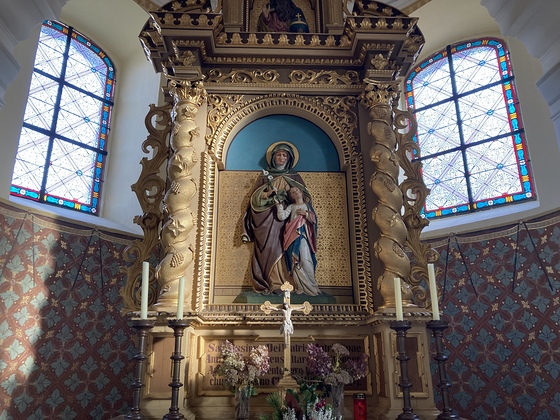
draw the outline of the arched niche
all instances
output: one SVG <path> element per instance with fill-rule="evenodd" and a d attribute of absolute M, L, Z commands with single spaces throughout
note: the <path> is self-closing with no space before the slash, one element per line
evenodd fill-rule
<path fill-rule="evenodd" d="M 341 168 L 345 169 L 358 154 L 357 123 L 357 105 L 356 98 L 352 96 L 323 98 L 318 96 L 313 98 L 291 94 L 277 94 L 258 96 L 247 98 L 240 96 L 227 95 L 222 96 L 214 94 L 209 96 L 208 126 L 210 130 L 206 137 L 208 152 L 212 157 L 219 170 L 225 169 L 225 153 L 229 150 L 230 144 L 241 130 L 256 120 L 273 115 L 287 115 L 301 118 L 313 124 L 325 133 L 330 139 L 337 151 Z"/>
<path fill-rule="evenodd" d="M 341 164 L 337 149 L 325 132 L 312 122 L 304 118 L 287 114 L 275 114 L 262 117 L 248 124 L 237 134 L 228 147 L 225 162 L 225 170 L 235 170 L 260 171 L 267 166 L 264 156 L 266 151 L 270 144 L 278 141 L 285 140 L 293 144 L 298 150 L 300 157 L 295 169 L 299 171 L 310 172 L 339 172 Z"/>

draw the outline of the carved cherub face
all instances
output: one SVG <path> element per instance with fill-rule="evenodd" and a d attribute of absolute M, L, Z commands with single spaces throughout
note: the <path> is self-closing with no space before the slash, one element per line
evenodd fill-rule
<path fill-rule="evenodd" d="M 303 203 L 303 193 L 300 188 L 296 187 L 291 187 L 288 192 L 288 195 L 292 202 L 297 203 Z"/>

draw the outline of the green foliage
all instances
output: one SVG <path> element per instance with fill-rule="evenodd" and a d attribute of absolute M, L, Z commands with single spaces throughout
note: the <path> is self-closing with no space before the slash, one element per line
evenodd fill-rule
<path fill-rule="evenodd" d="M 266 401 L 271 407 L 274 410 L 272 414 L 268 415 L 263 415 L 259 416 L 259 420 L 282 420 L 283 414 L 283 404 L 280 392 L 270 393 L 266 398 Z"/>
<path fill-rule="evenodd" d="M 299 382 L 300 387 L 299 392 L 290 389 L 286 392 L 291 395 L 294 399 L 297 404 L 297 409 L 305 411 L 306 407 L 311 404 L 313 404 L 317 401 L 318 397 L 316 393 L 316 384 L 309 385 L 304 382 Z M 288 396 L 286 397 L 287 401 L 288 401 Z M 296 407 L 291 407 L 295 409 Z"/>
<path fill-rule="evenodd" d="M 264 415 L 259 416 L 259 420 L 280 420 L 284 419 L 286 414 L 291 410 L 295 415 L 296 419 L 308 418 L 308 410 L 316 410 L 315 406 L 320 409 L 324 407 L 323 393 L 317 390 L 319 383 L 308 384 L 303 381 L 299 381 L 299 390 L 287 389 L 284 401 L 280 392 L 271 393 L 266 397 L 266 401 L 273 410 L 272 414 Z"/>

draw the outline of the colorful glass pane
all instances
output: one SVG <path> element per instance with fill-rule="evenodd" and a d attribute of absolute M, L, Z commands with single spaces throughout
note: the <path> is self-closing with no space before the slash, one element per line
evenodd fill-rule
<path fill-rule="evenodd" d="M 49 145 L 49 137 L 36 131 L 24 128 L 21 133 L 18 151 L 14 166 L 12 185 L 28 190 L 32 190 L 38 194 L 41 189 L 42 178 L 36 176 L 37 173 L 43 173 L 44 168 L 47 157 Z"/>
<path fill-rule="evenodd" d="M 72 40 L 69 52 L 68 63 L 69 64 L 66 76 L 66 81 L 71 84 L 87 91 L 103 99 L 107 75 L 107 67 L 101 58 L 85 45 Z"/>
<path fill-rule="evenodd" d="M 89 203 L 91 200 L 92 190 L 91 186 L 96 162 L 97 153 L 65 141 L 56 140 L 53 145 L 52 154 L 46 185 L 46 193 L 60 197 L 64 197 L 76 202 Z"/>
<path fill-rule="evenodd" d="M 461 125 L 465 143 L 469 144 L 490 138 L 504 135 L 510 132 L 510 126 L 501 86 L 495 86 L 485 90 L 464 96 L 458 99 L 461 118 Z"/>
<path fill-rule="evenodd" d="M 42 27 L 24 120 L 12 180 L 11 194 L 97 215 L 103 170 L 107 146 L 107 138 L 114 91 L 115 71 L 111 61 L 99 47 L 75 30 L 59 22 L 45 21 Z"/>
<path fill-rule="evenodd" d="M 103 107 L 103 103 L 97 99 L 72 88 L 64 87 L 62 93 L 57 124 L 57 132 L 62 135 L 68 138 L 93 147 L 97 147 L 99 142 L 99 137 L 100 131 L 99 122 Z"/>
<path fill-rule="evenodd" d="M 519 108 L 513 85 L 513 77 L 507 51 L 501 40 L 486 38 L 449 46 L 445 51 L 437 53 L 414 68 L 408 76 L 406 86 L 407 104 L 414 108 L 418 126 L 415 139 L 420 145 L 420 156 L 415 156 L 423 162 L 422 172 L 426 184 L 431 190 L 422 213 L 426 218 L 436 218 L 533 198 L 534 194 L 530 171 L 528 165 Z M 445 79 L 447 86 L 439 86 Z"/>
<path fill-rule="evenodd" d="M 490 47 L 476 46 L 471 44 L 471 48 L 463 50 L 452 54 L 452 60 L 457 89 L 459 94 L 477 89 L 488 85 L 495 82 L 499 82 L 501 78 L 495 49 Z"/>
<path fill-rule="evenodd" d="M 451 94 L 450 70 L 447 61 L 447 55 L 442 53 L 433 57 L 414 70 L 415 78 L 408 78 L 408 91 L 418 92 L 413 96 L 409 96 L 409 99 L 413 99 L 413 103 L 408 104 L 415 109 L 420 109 L 448 98 Z"/>
<path fill-rule="evenodd" d="M 58 94 L 59 84 L 51 79 L 38 73 L 34 72 L 32 76 L 27 105 L 24 117 L 24 122 L 33 126 L 51 131 L 56 104 L 56 99 Z"/>
<path fill-rule="evenodd" d="M 467 160 L 469 164 L 471 189 L 475 200 L 494 198 L 507 195 L 521 191 L 521 184 L 514 152 L 512 145 L 511 138 L 507 138 L 484 143 L 467 149 Z"/>
<path fill-rule="evenodd" d="M 418 130 L 417 135 L 421 148 L 422 155 L 430 155 L 459 146 L 460 140 L 456 119 L 455 107 L 453 103 L 448 102 L 437 106 L 431 107 L 417 113 Z"/>
<path fill-rule="evenodd" d="M 446 203 L 445 207 L 449 207 L 457 205 L 468 199 L 468 191 L 463 170 L 457 163 L 462 161 L 462 157 L 460 152 L 455 152 L 441 155 L 425 162 L 423 167 L 424 181 L 431 192 L 428 198 L 427 208 L 434 208 L 434 203 Z"/>
<path fill-rule="evenodd" d="M 63 33 L 49 25 L 45 24 L 42 29 L 37 50 L 35 61 L 35 68 L 55 77 L 60 77 L 63 63 L 67 40 L 67 33 Z"/>

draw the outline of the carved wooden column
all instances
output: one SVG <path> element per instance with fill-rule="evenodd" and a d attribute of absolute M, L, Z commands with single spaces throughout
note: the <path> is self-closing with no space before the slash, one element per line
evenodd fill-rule
<path fill-rule="evenodd" d="M 192 305 L 190 295 L 192 288 L 192 275 L 187 274 L 187 269 L 193 260 L 194 252 L 190 234 L 196 224 L 196 217 L 191 208 L 191 201 L 197 193 L 197 184 L 192 174 L 192 170 L 198 161 L 198 155 L 193 146 L 193 140 L 201 134 L 195 119 L 199 109 L 206 97 L 206 92 L 201 81 L 187 81 L 169 80 L 170 87 L 169 92 L 174 100 L 172 115 L 174 117 L 172 134 L 170 140 L 170 155 L 167 168 L 168 174 L 168 189 L 163 199 L 163 210 L 166 220 L 161 230 L 161 243 L 165 253 L 156 269 L 156 277 L 160 285 L 160 293 L 153 309 L 163 312 L 175 312 L 177 306 L 179 278 L 185 277 L 185 312 L 192 312 Z"/>
<path fill-rule="evenodd" d="M 374 166 L 374 171 L 370 181 L 370 186 L 379 201 L 373 212 L 373 221 L 380 233 L 378 240 L 374 244 L 374 254 L 383 265 L 383 271 L 377 281 L 377 285 L 384 302 L 379 308 L 395 307 L 394 278 L 408 279 L 410 271 L 410 261 L 404 251 L 407 235 L 407 230 L 401 216 L 401 210 L 403 206 L 403 196 L 398 184 L 399 168 L 399 159 L 396 153 L 397 142 L 393 122 L 393 104 L 399 95 L 399 83 L 394 81 L 381 82 L 368 78 L 364 80 L 366 86 L 365 90 L 360 96 L 361 103 L 367 108 L 371 120 L 368 124 L 368 133 L 372 139 L 372 146 L 370 150 L 370 158 Z M 413 306 L 412 299 L 412 294 L 408 283 L 401 281 L 401 289 L 403 293 L 403 305 Z"/>
<path fill-rule="evenodd" d="M 236 1 L 229 0 L 223 2 L 223 19 L 225 30 L 229 32 L 239 32 L 243 30 L 243 2 L 238 0 Z"/>
<path fill-rule="evenodd" d="M 394 124 L 397 130 L 396 134 L 397 142 L 397 152 L 402 172 L 400 188 L 404 197 L 402 218 L 407 228 L 408 233 L 406 244 L 416 264 L 411 264 L 411 272 L 408 280 L 417 302 L 426 302 L 428 297 L 425 288 L 421 285 L 422 281 L 428 282 L 427 263 L 436 263 L 440 255 L 427 243 L 421 241 L 420 237 L 423 229 L 429 225 L 429 220 L 421 216 L 422 209 L 430 192 L 425 183 L 422 176 L 422 162 L 410 158 L 420 156 L 420 149 L 414 138 L 417 128 L 417 121 L 411 109 L 405 111 L 394 108 Z"/>
<path fill-rule="evenodd" d="M 324 2 L 324 12 L 325 24 L 326 32 L 330 34 L 342 34 L 344 29 L 343 8 L 342 2 L 335 0 L 328 0 Z"/>

